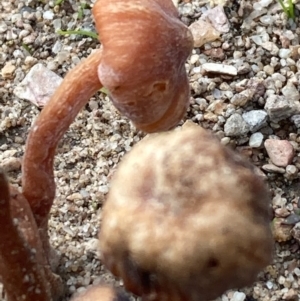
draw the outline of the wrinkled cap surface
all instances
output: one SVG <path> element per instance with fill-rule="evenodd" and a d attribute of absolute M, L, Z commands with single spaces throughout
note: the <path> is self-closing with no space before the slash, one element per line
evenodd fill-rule
<path fill-rule="evenodd" d="M 124 158 L 114 176 L 107 202 L 104 207 L 100 238 L 101 250 L 105 264 L 115 275 L 122 278 L 127 289 L 148 300 L 210 300 L 216 298 L 228 289 L 241 287 L 251 284 L 256 278 L 258 272 L 270 262 L 272 251 L 272 238 L 269 226 L 269 197 L 267 189 L 260 177 L 255 174 L 253 166 L 240 156 L 222 145 L 210 134 L 198 126 L 161 134 L 151 135 L 136 145 Z"/>
<path fill-rule="evenodd" d="M 188 105 L 189 95 L 189 89 L 185 66 L 185 62 L 193 47 L 193 40 L 189 29 L 179 20 L 177 11 L 171 0 L 156 1 L 150 0 L 136 0 L 132 1 L 116 0 L 110 1 L 98 0 L 93 9 L 96 25 L 103 48 L 103 57 L 98 69 L 99 78 L 103 85 L 109 90 L 111 99 L 119 111 L 130 119 L 139 129 L 149 132 L 166 130 L 175 126 L 185 114 Z"/>

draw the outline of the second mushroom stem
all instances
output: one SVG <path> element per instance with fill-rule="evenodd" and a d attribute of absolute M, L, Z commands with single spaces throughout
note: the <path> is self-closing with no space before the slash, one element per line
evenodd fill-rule
<path fill-rule="evenodd" d="M 17 190 L 11 186 L 10 188 L 3 172 L 0 169 L 0 235 L 1 239 L 0 244 L 0 260 L 1 282 L 3 282 L 6 292 L 8 301 L 27 301 L 34 300 L 47 301 L 51 299 L 51 291 L 49 283 L 47 281 L 43 264 L 43 255 L 40 251 L 39 236 L 31 211 L 27 202 Z M 27 233 L 21 233 L 22 228 L 20 225 L 21 221 L 17 217 L 23 216 L 26 221 L 26 229 L 22 229 Z M 24 234 L 31 238 L 29 242 L 25 239 Z"/>

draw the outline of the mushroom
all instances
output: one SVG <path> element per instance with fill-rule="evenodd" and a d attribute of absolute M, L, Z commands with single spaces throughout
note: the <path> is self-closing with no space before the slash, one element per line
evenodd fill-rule
<path fill-rule="evenodd" d="M 270 200 L 267 188 L 262 180 L 255 172 L 255 168 L 240 155 L 225 147 L 208 132 L 197 126 L 186 126 L 181 130 L 151 135 L 136 145 L 124 158 L 113 177 L 109 194 L 103 209 L 102 220 L 99 238 L 101 251 L 104 263 L 115 276 L 121 277 L 127 289 L 145 300 L 177 300 L 194 301 L 214 299 L 230 288 L 238 288 L 249 285 L 255 281 L 257 274 L 271 261 L 273 245 L 271 231 L 269 225 L 269 208 Z"/>
<path fill-rule="evenodd" d="M 28 203 L 19 191 L 13 186 L 9 186 L 3 171 L 0 170 L 0 272 L 0 277 L 1 281 L 4 285 L 7 297 L 7 301 L 30 301 L 35 300 L 44 301 L 55 300 L 63 294 L 63 288 L 60 277 L 52 273 L 45 256 L 36 224 Z"/>
<path fill-rule="evenodd" d="M 110 1 L 104 0 L 99 0 L 94 5 L 93 12 L 103 48 L 103 56 L 98 68 L 98 75 L 103 85 L 108 89 L 113 103 L 119 111 L 130 119 L 140 129 L 147 132 L 154 132 L 167 130 L 177 125 L 185 113 L 188 105 L 189 97 L 189 87 L 185 67 L 185 62 L 193 47 L 193 38 L 188 28 L 179 20 L 177 11 L 171 0 L 135 0 L 131 1 L 117 0 Z"/>
<path fill-rule="evenodd" d="M 55 196 L 55 185 L 53 171 L 53 163 L 55 151 L 57 144 L 80 110 L 87 102 L 92 95 L 104 85 L 110 92 L 115 106 L 141 129 L 149 132 L 165 130 L 175 126 L 180 120 L 186 111 L 189 97 L 189 88 L 184 63 L 192 48 L 193 43 L 191 34 L 188 29 L 178 18 L 176 9 L 171 0 L 158 1 L 154 0 L 122 0 L 106 1 L 98 0 L 95 4 L 93 10 L 97 28 L 102 42 L 103 50 L 97 50 L 67 74 L 61 85 L 44 108 L 34 124 L 28 136 L 23 163 L 23 175 L 22 182 L 23 194 L 30 204 L 39 229 L 43 229 L 41 233 L 44 245 L 47 245 L 47 224 L 49 212 Z"/>
<path fill-rule="evenodd" d="M 189 91 L 187 78 L 184 67 L 184 63 L 192 48 L 192 38 L 188 29 L 179 21 L 176 10 L 171 0 L 133 0 L 129 2 L 125 0 L 106 1 L 98 0 L 95 4 L 94 13 L 98 30 L 102 40 L 103 50 L 96 50 L 85 60 L 68 73 L 60 86 L 46 105 L 32 127 L 27 140 L 22 169 L 22 193 L 7 184 L 4 176 L 0 173 L 0 190 L 2 223 L 8 223 L 0 231 L 0 272 L 10 301 L 21 300 L 37 300 L 58 299 L 62 292 L 60 278 L 52 272 L 54 268 L 52 261 L 53 253 L 49 245 L 48 232 L 48 222 L 49 214 L 55 195 L 55 186 L 53 170 L 54 157 L 57 144 L 80 110 L 94 93 L 101 89 L 103 80 L 109 90 L 114 103 L 120 111 L 130 118 L 141 129 L 147 131 L 161 131 L 174 127 L 185 113 L 188 102 Z M 32 286 L 42 295 L 35 297 L 33 290 L 29 292 L 25 282 L 19 285 L 22 278 L 28 275 L 32 276 Z M 15 254 L 10 254 L 9 250 L 21 250 Z"/>

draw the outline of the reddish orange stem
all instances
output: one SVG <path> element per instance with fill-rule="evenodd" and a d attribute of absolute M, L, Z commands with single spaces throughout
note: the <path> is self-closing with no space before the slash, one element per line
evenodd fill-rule
<path fill-rule="evenodd" d="M 55 184 L 53 170 L 53 165 L 55 150 L 59 141 L 81 109 L 88 101 L 102 86 L 98 78 L 97 69 L 102 57 L 101 50 L 97 50 L 67 74 L 61 85 L 44 108 L 32 127 L 27 140 L 26 147 L 23 163 L 23 176 L 22 180 L 23 194 L 29 203 L 39 228 L 47 222 L 49 213 L 55 196 Z"/>
<path fill-rule="evenodd" d="M 0 265 L 0 274 L 7 296 L 7 301 L 30 301 L 34 300 L 47 301 L 51 300 L 51 288 L 45 276 L 42 256 L 40 239 L 37 228 L 28 203 L 18 191 L 12 187 L 9 189 L 8 184 L 2 172 L 0 171 Z M 30 235 L 30 241 L 26 241 L 25 237 L 18 227 L 22 227 L 23 223 L 20 217 L 26 219 L 26 224 L 25 235 Z"/>

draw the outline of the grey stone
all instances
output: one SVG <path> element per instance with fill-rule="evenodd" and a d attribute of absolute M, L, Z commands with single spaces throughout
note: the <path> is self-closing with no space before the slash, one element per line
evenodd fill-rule
<path fill-rule="evenodd" d="M 248 103 L 248 101 L 252 98 L 253 94 L 251 90 L 249 89 L 248 89 L 234 95 L 230 101 L 230 102 L 236 106 L 243 106 Z"/>
<path fill-rule="evenodd" d="M 280 82 L 285 82 L 286 81 L 286 77 L 279 73 L 275 73 L 273 74 L 272 75 L 272 79 L 282 81 Z"/>
<path fill-rule="evenodd" d="M 294 176 L 298 174 L 298 168 L 294 165 L 287 165 L 286 169 L 286 173 L 291 176 Z"/>
<path fill-rule="evenodd" d="M 246 88 L 250 90 L 252 94 L 252 98 L 253 100 L 257 100 L 261 97 L 264 96 L 266 89 L 265 85 L 263 80 L 258 78 L 251 78 L 247 83 Z"/>
<path fill-rule="evenodd" d="M 253 133 L 250 137 L 249 142 L 249 146 L 253 148 L 257 148 L 261 147 L 263 140 L 264 137 L 262 133 L 258 132 L 257 133 Z"/>
<path fill-rule="evenodd" d="M 236 291 L 236 293 L 235 291 L 231 299 L 229 300 L 232 301 L 243 301 L 247 298 L 246 297 L 245 293 Z"/>
<path fill-rule="evenodd" d="M 277 56 L 277 55 L 279 51 L 279 49 L 275 43 L 268 41 L 269 42 L 265 42 L 260 45 L 265 49 L 270 52 L 271 55 Z"/>
<path fill-rule="evenodd" d="M 293 228 L 291 232 L 294 239 L 299 243 L 300 243 L 300 223 L 297 223 L 294 228 Z"/>
<path fill-rule="evenodd" d="M 261 16 L 266 14 L 268 11 L 267 9 L 263 8 L 260 10 L 253 10 L 244 20 L 243 25 L 242 23 L 241 28 L 247 30 L 251 28 L 251 23 L 252 25 L 253 20 Z"/>
<path fill-rule="evenodd" d="M 62 50 L 62 46 L 63 46 L 61 42 L 60 41 L 56 41 L 52 48 L 52 52 L 56 54 L 60 51 Z"/>
<path fill-rule="evenodd" d="M 270 5 L 272 2 L 272 0 L 263 0 L 256 2 L 253 4 L 253 8 L 259 10 Z"/>
<path fill-rule="evenodd" d="M 299 243 L 300 243 L 300 223 L 297 223 L 292 230 L 291 233 L 294 239 Z"/>
<path fill-rule="evenodd" d="M 267 75 L 272 75 L 274 72 L 274 67 L 269 65 L 265 65 L 267 66 L 264 66 L 263 71 L 264 69 L 264 73 L 265 71 Z"/>
<path fill-rule="evenodd" d="M 296 87 L 290 82 L 288 82 L 287 85 L 282 88 L 282 94 L 290 101 L 299 101 L 300 97 L 300 95 Z"/>
<path fill-rule="evenodd" d="M 6 32 L 8 28 L 7 24 L 3 21 L 1 21 L 0 24 L 0 33 L 2 33 Z"/>
<path fill-rule="evenodd" d="M 265 126 L 267 121 L 268 115 L 266 111 L 262 110 L 252 110 L 248 112 L 247 112 L 242 115 L 243 119 L 246 121 L 250 128 L 251 133 L 252 132 L 256 132 L 259 129 Z"/>
<path fill-rule="evenodd" d="M 235 113 L 229 117 L 226 122 L 224 126 L 225 135 L 228 136 L 240 136 L 244 135 L 248 133 L 250 129 L 249 130 L 249 125 L 245 122 L 241 115 Z"/>
<path fill-rule="evenodd" d="M 274 17 L 269 15 L 265 15 L 265 16 L 260 17 L 260 21 L 265 25 L 269 25 L 273 24 L 274 21 Z"/>
<path fill-rule="evenodd" d="M 254 35 L 252 36 L 251 37 L 252 40 L 255 44 L 260 45 L 263 43 L 262 38 L 260 35 Z"/>
<path fill-rule="evenodd" d="M 270 120 L 276 123 L 281 120 L 286 119 L 300 112 L 299 107 L 299 103 L 292 101 L 288 99 L 284 96 L 276 95 L 272 94 L 266 99 L 266 103 L 264 108 L 267 112 L 269 116 Z"/>
<path fill-rule="evenodd" d="M 289 49 L 281 48 L 279 51 L 279 57 L 282 58 L 288 58 L 290 56 L 291 50 Z"/>
<path fill-rule="evenodd" d="M 260 128 L 260 132 L 264 135 L 268 136 L 274 134 L 274 133 L 273 129 L 269 126 L 267 126 L 263 127 L 261 130 Z"/>
<path fill-rule="evenodd" d="M 206 11 L 203 15 L 202 18 L 204 19 L 208 19 L 209 21 L 213 26 L 216 30 L 222 33 L 226 33 L 229 32 L 230 28 L 230 24 L 224 11 L 224 9 L 222 5 L 219 5 L 215 7 Z"/>
<path fill-rule="evenodd" d="M 244 63 L 243 65 L 238 67 L 238 74 L 241 75 L 249 73 L 251 70 L 251 68 L 249 64 L 248 63 Z"/>
<path fill-rule="evenodd" d="M 297 214 L 293 213 L 291 214 L 284 220 L 284 224 L 293 225 L 298 224 L 296 223 L 300 222 L 300 216 Z"/>
<path fill-rule="evenodd" d="M 181 12 L 183 16 L 188 16 L 193 14 L 193 7 L 191 3 L 187 3 L 182 7 Z"/>
<path fill-rule="evenodd" d="M 234 66 L 217 63 L 206 63 L 202 65 L 203 72 L 204 71 L 208 73 L 214 73 L 228 75 L 233 76 L 237 75 L 237 70 Z"/>
<path fill-rule="evenodd" d="M 62 78 L 42 65 L 43 64 L 35 64 L 31 69 L 24 79 L 14 90 L 14 94 L 19 98 L 29 100 L 37 106 L 44 106 L 48 101 L 56 90 L 62 81 Z"/>
<path fill-rule="evenodd" d="M 53 24 L 54 28 L 56 31 L 61 29 L 62 25 L 62 19 L 60 18 L 55 19 L 53 20 Z"/>
<path fill-rule="evenodd" d="M 300 115 L 298 114 L 296 115 L 295 115 L 291 117 L 291 121 L 294 123 L 297 128 L 300 128 Z"/>
<path fill-rule="evenodd" d="M 285 173 L 285 169 L 280 167 L 278 167 L 273 164 L 266 164 L 262 166 L 262 169 L 268 172 L 278 173 L 283 174 Z"/>

